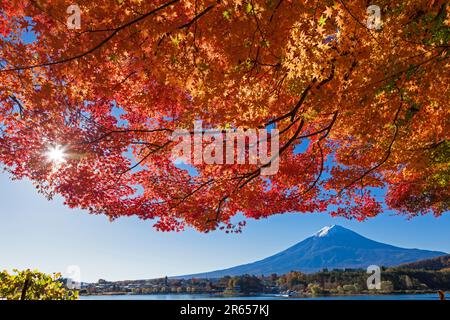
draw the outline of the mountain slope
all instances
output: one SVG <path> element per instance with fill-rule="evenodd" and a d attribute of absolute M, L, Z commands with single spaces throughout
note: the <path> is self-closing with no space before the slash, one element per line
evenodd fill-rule
<path fill-rule="evenodd" d="M 450 272 L 450 255 L 444 255 L 446 256 L 442 256 L 430 259 L 422 260 L 410 263 L 400 265 L 396 268 L 403 269 L 408 269 L 427 270 L 436 271 L 449 270 Z"/>
<path fill-rule="evenodd" d="M 439 256 L 446 255 L 446 253 L 433 251 L 401 248 L 371 240 L 341 226 L 334 225 L 320 230 L 312 236 L 279 253 L 259 261 L 230 268 L 211 272 L 175 277 L 176 278 L 216 278 L 228 275 L 232 276 L 245 274 L 266 275 L 274 273 L 281 274 L 294 270 L 305 272 L 315 272 L 326 268 L 330 269 L 357 268 L 366 268 L 370 265 L 393 266 Z"/>

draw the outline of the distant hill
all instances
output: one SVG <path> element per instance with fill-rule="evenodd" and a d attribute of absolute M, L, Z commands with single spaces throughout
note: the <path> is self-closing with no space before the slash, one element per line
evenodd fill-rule
<path fill-rule="evenodd" d="M 396 268 L 407 269 L 415 269 L 435 271 L 439 271 L 446 270 L 450 271 L 450 255 L 447 255 L 438 257 L 435 258 L 422 260 L 410 263 L 400 265 Z"/>
<path fill-rule="evenodd" d="M 282 274 L 295 270 L 307 273 L 317 272 L 325 268 L 332 269 L 349 269 L 366 268 L 371 265 L 375 265 L 389 267 L 445 255 L 448 253 L 426 250 L 401 248 L 371 240 L 343 227 L 335 225 L 320 230 L 312 236 L 281 252 L 259 261 L 226 269 L 203 273 L 179 276 L 172 278 L 218 278 L 228 275 L 232 276 L 245 274 L 256 275 L 268 275 L 273 273 Z"/>

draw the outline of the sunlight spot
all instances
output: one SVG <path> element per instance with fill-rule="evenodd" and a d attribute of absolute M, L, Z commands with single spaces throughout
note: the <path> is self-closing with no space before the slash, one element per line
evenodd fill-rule
<path fill-rule="evenodd" d="M 47 150 L 46 155 L 48 161 L 53 163 L 57 165 L 64 163 L 66 160 L 67 155 L 65 152 L 65 148 L 58 145 L 51 147 Z"/>

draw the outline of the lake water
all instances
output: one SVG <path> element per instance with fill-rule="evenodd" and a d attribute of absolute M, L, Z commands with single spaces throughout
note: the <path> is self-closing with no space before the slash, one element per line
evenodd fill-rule
<path fill-rule="evenodd" d="M 371 295 L 349 296 L 332 296 L 305 298 L 289 298 L 271 295 L 267 295 L 244 297 L 238 297 L 220 296 L 204 294 L 159 294 L 157 295 L 128 295 L 94 296 L 80 296 L 79 300 L 438 300 L 439 298 L 437 294 L 421 294 L 413 295 L 409 294 L 399 295 Z"/>

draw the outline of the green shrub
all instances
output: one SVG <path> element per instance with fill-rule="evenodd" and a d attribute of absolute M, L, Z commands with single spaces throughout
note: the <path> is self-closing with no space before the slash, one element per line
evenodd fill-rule
<path fill-rule="evenodd" d="M 52 275 L 48 275 L 40 272 L 27 270 L 22 271 L 16 270 L 13 270 L 14 274 L 10 274 L 6 271 L 0 272 L 0 298 L 10 300 L 18 300 L 22 299 L 27 300 L 78 300 L 78 292 L 66 289 L 61 281 L 61 275 L 58 273 Z M 26 289 L 24 293 L 24 288 Z"/>

